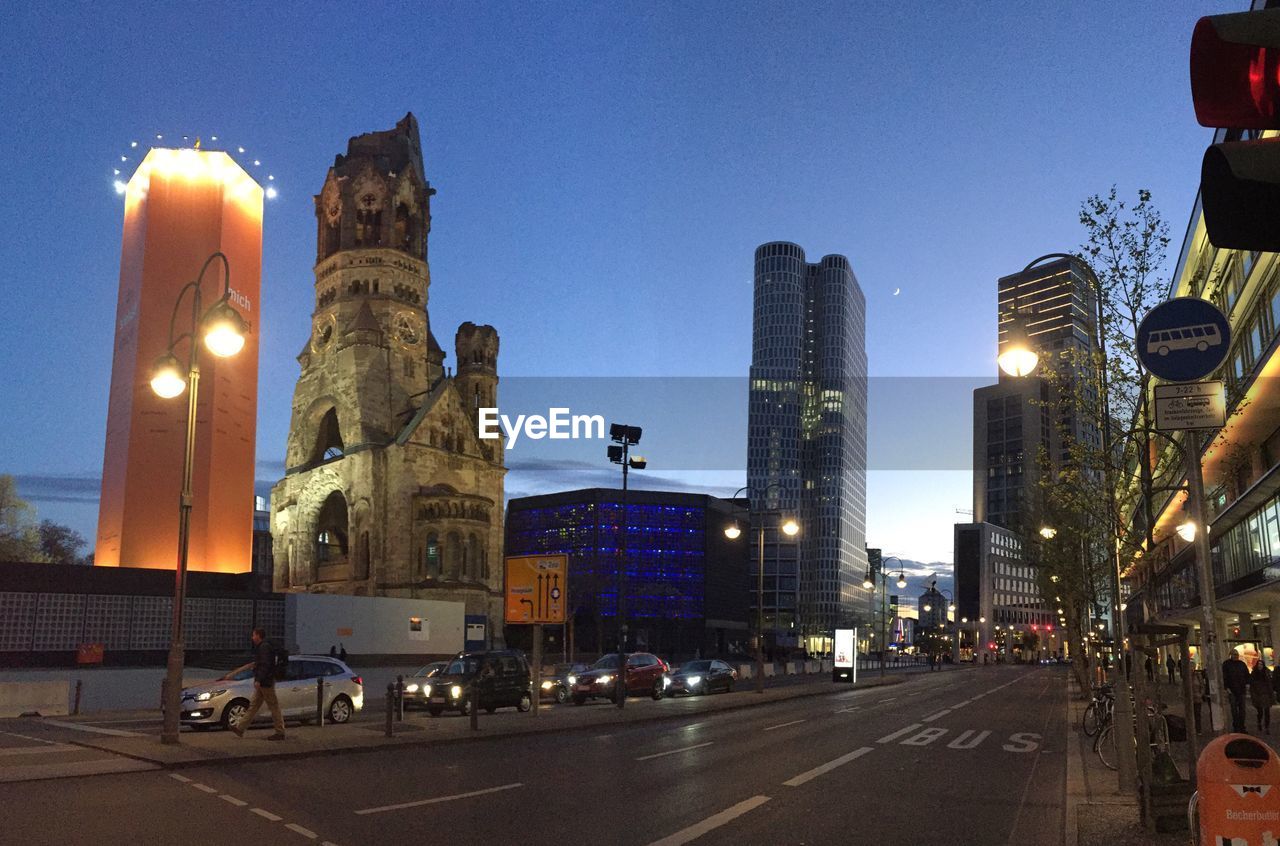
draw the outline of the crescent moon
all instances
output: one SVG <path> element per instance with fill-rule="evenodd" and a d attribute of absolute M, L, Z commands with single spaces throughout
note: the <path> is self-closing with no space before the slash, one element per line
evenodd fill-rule
<path fill-rule="evenodd" d="M 896 287 L 893 293 L 893 296 L 898 296 L 900 293 L 901 289 Z"/>

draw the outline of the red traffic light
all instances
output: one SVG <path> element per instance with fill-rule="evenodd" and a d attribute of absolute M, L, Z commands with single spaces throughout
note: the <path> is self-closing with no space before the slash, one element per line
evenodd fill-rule
<path fill-rule="evenodd" d="M 1280 128 L 1280 9 L 1202 17 L 1197 23 L 1193 33 L 1190 56 L 1191 87 L 1197 120 L 1202 126 L 1257 129 Z"/>

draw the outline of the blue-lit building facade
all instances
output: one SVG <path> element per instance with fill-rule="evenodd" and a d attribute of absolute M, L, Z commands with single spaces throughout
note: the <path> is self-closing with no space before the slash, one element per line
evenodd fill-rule
<path fill-rule="evenodd" d="M 622 609 L 628 632 L 628 648 L 652 652 L 670 660 L 747 651 L 749 590 L 753 588 L 745 533 L 736 540 L 727 539 L 724 530 L 735 522 L 746 523 L 746 503 L 687 493 L 628 490 L 624 496 L 622 490 L 593 488 L 509 500 L 505 528 L 506 556 L 561 553 L 569 556 L 568 596 L 573 615 L 570 649 L 580 656 L 615 649 L 618 627 L 619 565 L 625 560 Z"/>
<path fill-rule="evenodd" d="M 873 592 L 861 587 L 868 567 L 865 549 L 867 392 L 867 361 L 865 349 L 865 299 L 846 257 L 829 254 L 816 263 L 807 263 L 803 249 L 790 242 L 763 243 L 755 252 L 752 360 L 750 374 L 747 468 L 751 503 L 751 555 L 756 556 L 757 525 L 765 526 L 764 634 L 767 645 L 826 653 L 835 627 L 871 623 Z M 779 532 L 780 517 L 796 517 L 800 533 L 792 539 Z"/>

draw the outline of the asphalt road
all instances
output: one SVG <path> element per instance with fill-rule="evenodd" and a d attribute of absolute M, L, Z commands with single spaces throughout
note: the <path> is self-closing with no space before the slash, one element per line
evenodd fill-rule
<path fill-rule="evenodd" d="M 700 844 L 946 844 L 1062 846 L 1066 763 L 1065 678 L 1060 668 L 994 667 L 919 675 L 898 686 L 858 689 L 675 721 L 336 756 L 0 785 L 5 841 L 20 844 L 119 843 L 278 844 L 538 844 L 599 843 L 673 846 L 695 840 Z"/>

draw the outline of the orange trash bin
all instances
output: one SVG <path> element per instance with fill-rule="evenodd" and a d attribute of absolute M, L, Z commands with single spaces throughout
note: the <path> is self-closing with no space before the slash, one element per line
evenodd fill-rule
<path fill-rule="evenodd" d="M 1277 846 L 1280 842 L 1280 758 L 1270 747 L 1249 735 L 1233 733 L 1215 739 L 1206 745 L 1197 762 L 1197 783 L 1200 842 L 1203 846 Z"/>

